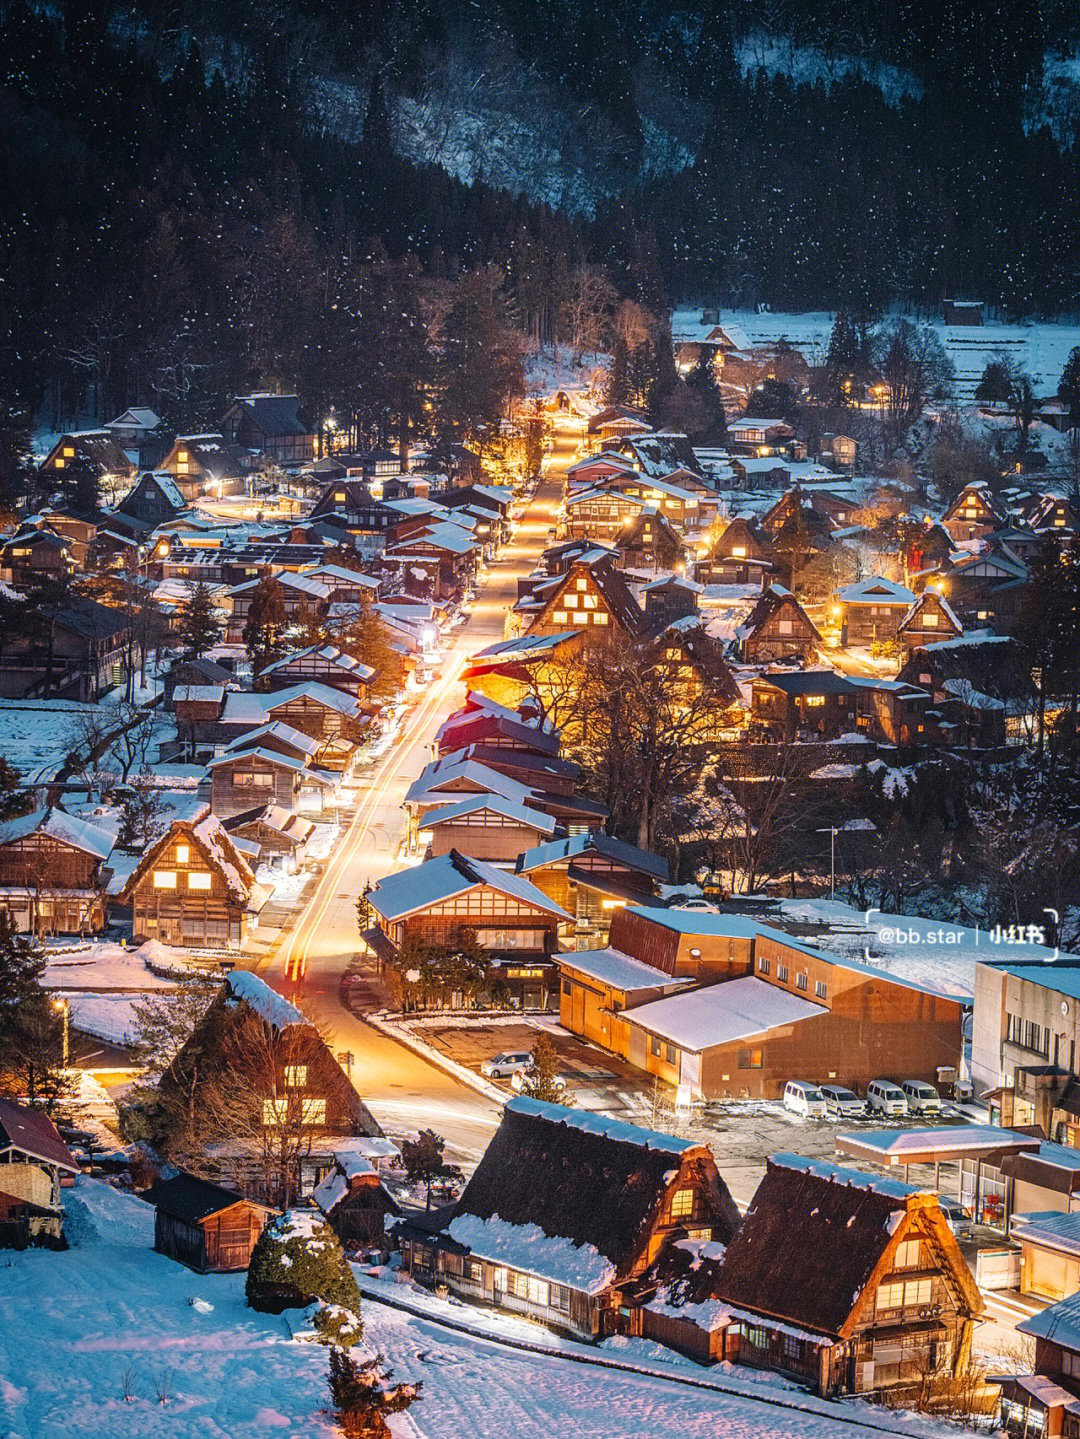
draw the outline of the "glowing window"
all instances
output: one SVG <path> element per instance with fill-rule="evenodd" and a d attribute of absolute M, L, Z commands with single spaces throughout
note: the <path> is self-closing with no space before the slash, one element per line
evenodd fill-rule
<path fill-rule="evenodd" d="M 63 455 L 67 458 L 74 458 L 75 454 L 74 447 L 69 446 L 65 446 L 63 450 Z"/>
<path fill-rule="evenodd" d="M 939 624 L 939 615 L 931 613 L 924 615 L 924 623 L 927 628 L 936 628 Z"/>
<path fill-rule="evenodd" d="M 169 871 L 154 871 L 153 876 L 153 888 L 158 889 L 175 890 L 177 886 L 177 876 L 175 872 Z"/>
<path fill-rule="evenodd" d="M 732 552 L 733 557 L 740 558 L 745 558 L 747 554 L 747 550 L 745 546 L 739 546 L 737 547 L 733 547 Z"/>
<path fill-rule="evenodd" d="M 176 859 L 178 863 L 186 865 L 189 861 L 190 857 L 190 847 L 186 844 L 178 844 L 176 848 Z"/>
<path fill-rule="evenodd" d="M 567 622 L 567 612 L 564 610 L 560 611 L 555 611 L 552 616 L 554 624 L 561 625 L 565 625 Z"/>
<path fill-rule="evenodd" d="M 177 472 L 181 475 L 185 475 L 189 473 L 189 464 L 185 461 L 178 461 L 177 466 Z"/>
<path fill-rule="evenodd" d="M 694 1207 L 694 1190 L 690 1188 L 681 1188 L 673 1195 L 671 1203 L 671 1216 L 673 1220 L 692 1217 Z"/>
<path fill-rule="evenodd" d="M 189 452 L 185 449 L 180 449 L 177 454 L 177 462 L 186 464 L 189 460 Z"/>
<path fill-rule="evenodd" d="M 284 1071 L 284 1077 L 286 1088 L 305 1088 L 307 1083 L 307 1065 L 286 1065 Z"/>
<path fill-rule="evenodd" d="M 527 1295 L 528 1301 L 539 1306 L 549 1306 L 549 1282 L 529 1276 L 527 1280 Z"/>
<path fill-rule="evenodd" d="M 920 1241 L 916 1238 L 904 1241 L 898 1246 L 894 1260 L 894 1269 L 915 1269 L 919 1267 L 920 1257 Z"/>
<path fill-rule="evenodd" d="M 811 695 L 806 697 L 806 705 L 810 708 L 823 707 L 825 704 L 825 697 L 821 695 Z"/>
<path fill-rule="evenodd" d="M 66 461 L 61 457 L 57 457 L 54 462 L 54 467 L 57 469 L 61 469 L 65 468 Z"/>
<path fill-rule="evenodd" d="M 321 1126 L 326 1124 L 326 1099 L 304 1098 L 298 1112 L 294 1109 L 290 1115 L 290 1105 L 287 1098 L 263 1100 L 263 1125 L 269 1127 L 275 1127 L 298 1119 L 302 1126 Z"/>
<path fill-rule="evenodd" d="M 211 873 L 203 871 L 189 871 L 187 877 L 188 890 L 207 892 L 211 890 Z"/>
<path fill-rule="evenodd" d="M 598 611 L 593 614 L 593 623 L 602 626 L 606 626 L 609 621 L 609 617 L 607 613 Z"/>
<path fill-rule="evenodd" d="M 596 610 L 598 603 L 598 599 L 597 595 L 587 594 L 583 598 L 584 608 L 588 610 Z"/>
<path fill-rule="evenodd" d="M 589 621 L 589 616 L 587 612 L 576 612 L 572 614 L 572 622 L 577 625 L 587 625 Z"/>
<path fill-rule="evenodd" d="M 342 491 L 337 491 L 334 495 L 335 502 L 345 502 L 347 497 L 346 492 Z"/>
<path fill-rule="evenodd" d="M 564 603 L 567 608 L 574 609 L 578 606 L 578 594 L 568 594 L 564 596 Z"/>
<path fill-rule="evenodd" d="M 584 578 L 578 578 L 576 582 L 576 589 L 580 592 L 586 591 L 588 587 L 588 581 Z"/>

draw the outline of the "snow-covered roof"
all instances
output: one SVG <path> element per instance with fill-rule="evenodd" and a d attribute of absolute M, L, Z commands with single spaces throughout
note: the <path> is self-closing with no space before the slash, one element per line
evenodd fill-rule
<path fill-rule="evenodd" d="M 624 992 L 636 989 L 681 986 L 695 982 L 691 977 L 677 978 L 665 971 L 647 964 L 613 948 L 605 948 L 595 950 L 573 951 L 556 956 L 561 968 L 578 971 Z"/>
<path fill-rule="evenodd" d="M 804 1173 L 835 1183 L 869 1191 L 876 1194 L 906 1202 L 907 1198 L 918 1193 L 933 1192 L 900 1182 L 896 1180 L 837 1165 L 825 1160 L 803 1156 L 787 1152 L 770 1155 L 770 1162 L 774 1165 Z"/>
<path fill-rule="evenodd" d="M 571 917 L 528 880 L 488 863 L 452 852 L 384 877 L 369 894 L 369 902 L 386 920 L 394 920 L 482 885 L 504 893 L 520 902 L 562 919 Z"/>
<path fill-rule="evenodd" d="M 542 833 L 552 834 L 556 826 L 555 819 L 544 812 L 518 804 L 501 796 L 489 793 L 478 793 L 467 797 L 458 802 L 427 812 L 424 817 L 422 827 L 428 829 L 440 824 L 452 822 L 486 810 L 530 827 Z"/>
<path fill-rule="evenodd" d="M 1044 1338 L 1073 1351 L 1080 1351 L 1080 1293 L 1068 1296 L 1043 1310 L 1024 1319 L 1015 1326 L 1018 1332 L 1040 1338 Z"/>
<path fill-rule="evenodd" d="M 173 692 L 174 703 L 194 702 L 209 703 L 220 703 L 224 697 L 225 690 L 223 685 L 188 685 L 177 685 Z"/>
<path fill-rule="evenodd" d="M 299 1009 L 273 990 L 260 978 L 249 971 L 234 970 L 226 977 L 227 988 L 232 997 L 245 1003 L 251 1008 L 273 1029 L 280 1030 L 296 1025 L 305 1026 L 309 1023 Z"/>
<path fill-rule="evenodd" d="M 452 752 L 438 760 L 429 763 L 409 788 L 405 796 L 405 803 L 418 803 L 430 798 L 450 804 L 457 801 L 452 797 L 463 792 L 445 788 L 453 782 L 463 781 L 482 791 L 496 795 L 521 807 L 536 792 L 479 761 L 460 758 L 459 752 Z"/>
<path fill-rule="evenodd" d="M 0 823 L 0 845 L 12 843 L 36 833 L 41 832 L 60 842 L 90 854 L 101 860 L 107 859 L 113 847 L 113 837 L 104 830 L 53 806 L 49 807 Z"/>
<path fill-rule="evenodd" d="M 910 589 L 896 582 L 880 576 L 871 576 L 855 582 L 840 589 L 837 593 L 837 598 L 842 602 L 848 604 L 860 604 L 881 602 L 911 606 L 915 601 L 915 595 Z"/>
<path fill-rule="evenodd" d="M 763 929 L 761 925 L 747 916 L 721 913 L 654 906 L 633 906 L 630 911 L 664 927 L 683 934 L 693 934 L 713 937 L 751 939 Z"/>
<path fill-rule="evenodd" d="M 474 1253 L 501 1265 L 557 1283 L 587 1294 L 600 1293 L 610 1285 L 616 1274 L 616 1267 L 591 1244 L 576 1245 L 568 1238 L 548 1236 L 538 1224 L 509 1224 L 495 1215 L 485 1219 L 473 1214 L 460 1214 L 451 1220 L 448 1230 L 450 1237 Z"/>
<path fill-rule="evenodd" d="M 1080 1254 L 1080 1212 L 1068 1213 L 1039 1211 L 1013 1214 L 1009 1233 L 1013 1239 L 1040 1245 L 1068 1254 Z"/>
<path fill-rule="evenodd" d="M 581 1110 L 542 1101 L 522 1095 L 511 1099 L 506 1107 L 510 1112 L 542 1119 L 614 1141 L 633 1144 L 646 1149 L 680 1155 L 697 1146 L 697 1141 L 681 1138 L 611 1118 L 591 1110 Z"/>
<path fill-rule="evenodd" d="M 696 1052 L 764 1033 L 773 1027 L 793 1024 L 827 1014 L 827 1009 L 752 976 L 744 976 L 683 994 L 665 997 L 627 1011 L 625 1016 L 629 1022 L 676 1044 L 681 1048 Z"/>

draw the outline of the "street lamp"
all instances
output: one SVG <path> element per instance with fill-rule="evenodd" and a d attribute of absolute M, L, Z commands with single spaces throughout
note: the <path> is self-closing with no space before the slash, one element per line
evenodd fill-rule
<path fill-rule="evenodd" d="M 53 1001 L 53 1008 L 62 1014 L 63 1020 L 62 1055 L 62 1062 L 65 1069 L 69 1066 L 69 1028 L 70 1004 L 68 998 L 64 997 Z"/>
<path fill-rule="evenodd" d="M 838 831 L 837 826 L 818 828 L 817 833 L 830 833 L 830 855 L 831 859 L 830 866 L 830 899 L 835 899 L 835 842 Z"/>

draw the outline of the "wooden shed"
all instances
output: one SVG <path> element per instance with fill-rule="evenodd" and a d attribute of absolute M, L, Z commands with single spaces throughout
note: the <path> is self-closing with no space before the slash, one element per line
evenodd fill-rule
<path fill-rule="evenodd" d="M 239 1193 L 198 1178 L 185 1171 L 172 1178 L 158 1181 L 145 1196 L 155 1209 L 155 1250 L 199 1272 L 223 1272 L 247 1269 L 253 1249 L 267 1220 L 276 1211 L 245 1198 Z"/>

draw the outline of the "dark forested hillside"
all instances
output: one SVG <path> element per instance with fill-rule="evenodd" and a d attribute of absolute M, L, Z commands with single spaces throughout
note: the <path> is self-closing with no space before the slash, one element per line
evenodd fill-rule
<path fill-rule="evenodd" d="M 335 393 L 328 376 L 354 344 L 367 261 L 404 259 L 428 278 L 488 264 L 496 268 L 521 326 L 549 337 L 570 270 L 584 260 L 605 262 L 617 287 L 655 309 L 669 299 L 881 310 L 894 302 L 930 304 L 961 290 L 1021 313 L 1076 308 L 1080 285 L 1077 152 L 1059 104 L 1053 131 L 1042 123 L 1044 57 L 1071 52 L 1080 20 L 1066 0 L 994 0 L 990 3 L 847 0 L 686 0 L 676 7 L 653 0 L 599 7 L 586 0 L 135 0 L 71 0 L 58 6 L 4 5 L 0 60 L 0 281 L 3 285 L 0 385 L 6 397 L 59 424 L 88 403 L 98 415 L 140 396 L 167 412 L 212 415 L 223 395 L 248 384 L 282 381 L 317 397 Z M 754 63 L 774 46 L 815 57 L 817 84 L 801 84 L 798 68 Z"/>

